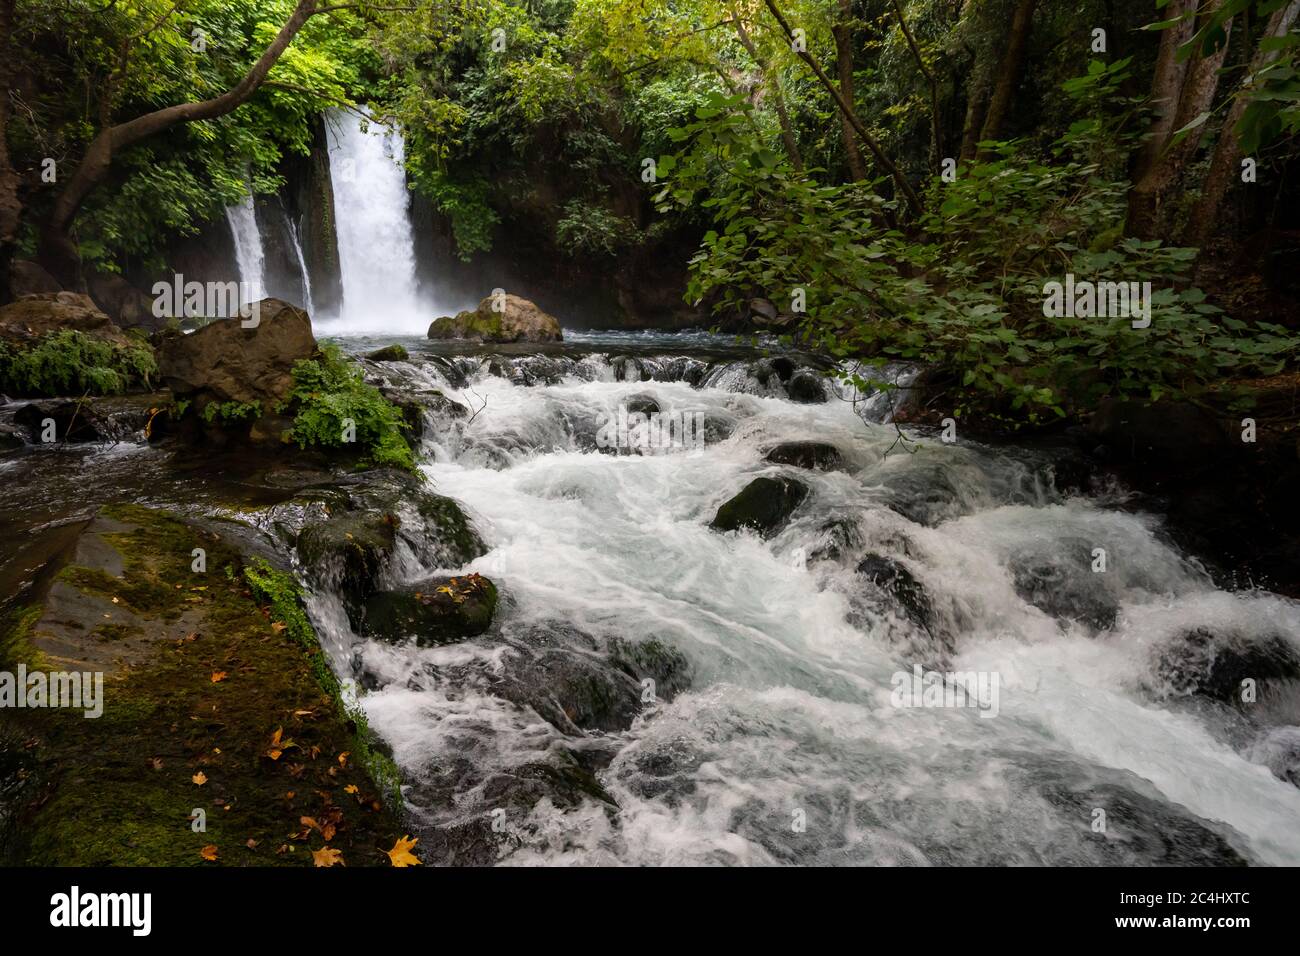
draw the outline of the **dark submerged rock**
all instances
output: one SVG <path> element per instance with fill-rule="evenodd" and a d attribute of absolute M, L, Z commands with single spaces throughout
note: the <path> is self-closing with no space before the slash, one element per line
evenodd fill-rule
<path fill-rule="evenodd" d="M 103 421 L 89 401 L 69 400 L 53 400 L 49 401 L 34 401 L 20 408 L 14 415 L 15 424 L 27 430 L 29 440 L 33 443 L 40 443 L 45 432 L 47 420 L 54 422 L 54 437 L 56 442 L 92 442 L 105 441 L 108 435 L 107 423 Z"/>
<path fill-rule="evenodd" d="M 1251 707 L 1242 698 L 1244 680 L 1255 680 L 1257 701 L 1271 703 L 1265 699 L 1274 696 L 1298 697 L 1300 690 L 1300 652 L 1284 638 L 1276 634 L 1256 637 L 1235 633 L 1221 633 L 1206 627 L 1196 627 L 1181 633 L 1157 652 L 1154 668 L 1160 693 L 1175 696 L 1198 696 L 1242 708 Z"/>
<path fill-rule="evenodd" d="M 718 531 L 733 531 L 745 528 L 757 531 L 764 537 L 771 537 L 782 527 L 808 494 L 808 487 L 796 479 L 785 477 L 760 477 L 754 480 L 739 493 L 720 507 L 710 526 Z"/>
<path fill-rule="evenodd" d="M 816 404 L 825 403 L 828 399 L 824 377 L 817 373 L 806 369 L 801 369 L 790 377 L 785 386 L 788 397 L 793 402 L 804 404 Z"/>
<path fill-rule="evenodd" d="M 857 566 L 855 571 L 882 592 L 893 598 L 902 609 L 905 616 L 919 627 L 930 631 L 934 622 L 934 607 L 925 589 L 905 566 L 892 558 L 870 553 Z"/>
<path fill-rule="evenodd" d="M 835 446 L 826 443 L 809 441 L 783 443 L 771 449 L 765 456 L 765 460 L 777 464 L 784 464 L 812 470 L 834 470 L 843 466 L 843 457 Z"/>
<path fill-rule="evenodd" d="M 1009 564 L 1016 592 L 1022 599 L 1057 619 L 1077 621 L 1099 631 L 1113 627 L 1119 611 L 1119 602 L 1104 585 L 1103 576 L 1092 572 L 1086 558 L 1090 553 L 1090 543 L 1079 539 L 1060 541 L 1063 550 L 1060 554 L 1028 553 L 1014 555 Z"/>

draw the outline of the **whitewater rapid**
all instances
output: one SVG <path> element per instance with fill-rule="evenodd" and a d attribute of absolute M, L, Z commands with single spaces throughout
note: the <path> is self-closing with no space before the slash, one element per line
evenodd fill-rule
<path fill-rule="evenodd" d="M 434 809 L 417 798 L 421 787 L 458 761 L 472 761 L 483 776 L 536 761 L 575 742 L 532 710 L 454 678 L 471 661 L 489 675 L 509 670 L 513 651 L 501 638 L 548 629 L 670 645 L 689 662 L 689 687 L 647 704 L 627 731 L 593 735 L 612 756 L 597 775 L 618 809 L 592 799 L 566 808 L 544 798 L 509 827 L 518 844 L 504 863 L 785 864 L 1155 863 L 1189 861 L 1207 839 L 1217 846 L 1202 861 L 1234 852 L 1255 863 L 1300 864 L 1300 790 L 1269 769 L 1289 758 L 1287 729 L 1244 727 L 1232 713 L 1171 694 L 1160 654 L 1187 629 L 1200 627 L 1300 644 L 1296 603 L 1263 591 L 1220 592 L 1204 569 L 1167 542 L 1158 517 L 1122 508 L 1123 499 L 1063 495 L 1045 455 L 914 434 L 911 444 L 846 400 L 808 405 L 747 391 L 743 366 L 693 387 L 682 381 L 615 381 L 616 364 L 597 354 L 552 384 L 519 385 L 478 368 L 459 389 L 429 365 L 413 373 L 477 412 L 428 438 L 424 470 L 433 489 L 462 503 L 490 551 L 467 567 L 496 581 L 505 596 L 493 632 L 464 644 L 424 649 L 350 638 L 359 666 L 376 686 L 362 699 L 373 728 L 392 746 L 416 813 L 433 826 L 455 820 L 457 807 Z M 609 456 L 590 447 L 596 424 L 635 396 L 653 395 L 664 412 L 703 412 L 725 437 L 695 451 Z M 758 475 L 796 474 L 811 490 L 787 527 L 770 540 L 710 530 L 717 508 Z M 914 665 L 998 674 L 999 709 L 895 707 L 891 680 Z M 1060 588 L 1116 607 L 1114 622 L 1100 630 L 1046 613 L 1017 594 L 1012 568 L 1028 559 L 1062 565 Z M 870 553 L 898 561 L 921 583 L 934 607 L 935 633 L 922 632 L 895 609 L 864 599 L 856 557 Z M 847 460 L 843 471 L 809 471 L 765 462 L 764 451 L 782 441 L 833 443 Z M 1096 547 L 1107 553 L 1104 574 L 1091 569 Z M 409 565 L 411 579 L 431 569 Z"/>

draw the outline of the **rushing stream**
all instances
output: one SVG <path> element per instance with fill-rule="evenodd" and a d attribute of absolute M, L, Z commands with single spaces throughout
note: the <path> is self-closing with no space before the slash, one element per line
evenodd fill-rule
<path fill-rule="evenodd" d="M 364 689 L 363 706 L 406 776 L 405 796 L 421 844 L 458 862 L 683 864 L 1300 863 L 1300 619 L 1295 602 L 1258 590 L 1225 591 L 1163 532 L 1161 520 L 1119 488 L 1104 489 L 1060 449 L 990 447 L 920 429 L 906 442 L 887 420 L 891 398 L 827 386 L 825 402 L 794 402 L 791 369 L 702 335 L 582 335 L 550 350 L 442 348 L 411 339 L 412 362 L 365 362 L 369 379 L 405 395 L 445 394 L 469 413 L 426 412 L 423 466 L 431 490 L 460 502 L 488 550 L 466 567 L 438 568 L 437 553 L 406 545 L 383 572 L 391 586 L 437 572 L 485 574 L 503 595 L 490 632 L 443 648 L 365 639 L 354 633 L 325 568 L 298 567 L 313 593 L 308 608 L 339 672 Z M 12 517 L 42 495 L 94 499 L 96 482 L 120 481 L 119 495 L 211 512 L 223 493 L 207 479 L 169 476 L 158 448 L 124 445 L 100 451 L 32 453 L 3 465 L 10 483 L 1 503 Z M 614 455 L 597 446 L 601 426 L 631 402 L 652 398 L 662 413 L 702 415 L 704 447 Z M 772 538 L 710 529 L 717 508 L 761 475 L 797 477 L 810 491 Z M 935 707 L 895 692 L 917 669 L 980 674 L 983 686 Z M 843 461 L 831 471 L 768 462 L 765 453 L 788 441 L 833 444 Z M 292 537 L 246 511 L 241 519 L 279 536 L 273 547 L 292 554 Z M 1242 678 L 1258 679 L 1257 703 L 1235 703 Z M 360 352 L 376 343 L 352 338 L 346 347 Z M 30 472 L 36 455 L 55 463 Z"/>
<path fill-rule="evenodd" d="M 586 341 L 596 355 L 535 361 L 523 357 L 495 376 L 478 358 L 458 359 L 463 384 L 429 366 L 376 366 L 375 375 L 407 388 L 437 387 L 479 413 L 433 429 L 424 469 L 435 490 L 464 504 L 491 551 L 468 567 L 497 580 L 505 597 L 493 633 L 461 645 L 423 649 L 360 640 L 318 612 L 371 687 L 364 706 L 410 779 L 407 797 L 426 825 L 452 825 L 491 810 L 492 775 L 571 751 L 593 765 L 618 810 L 595 798 L 568 806 L 545 797 L 526 815 L 500 821 L 518 844 L 509 862 L 746 863 L 1077 863 L 1300 862 L 1299 717 L 1295 681 L 1272 684 L 1255 717 L 1191 691 L 1237 661 L 1276 654 L 1294 662 L 1300 626 L 1294 603 L 1261 591 L 1224 592 L 1162 536 L 1160 517 L 1126 508 L 1123 494 L 1087 498 L 1061 491 L 1049 455 L 918 436 L 919 446 L 901 446 L 880 401 L 796 404 L 754 377 L 755 361 L 607 358 L 632 340 Z M 492 691 L 537 646 L 599 657 L 618 642 L 665 644 L 687 663 L 624 730 L 577 734 Z M 650 395 L 664 412 L 702 411 L 716 430 L 704 450 L 614 455 L 593 448 L 597 424 L 633 397 Z M 757 475 L 796 474 L 812 489 L 787 526 L 771 540 L 710 530 L 716 509 Z M 997 675 L 997 707 L 897 707 L 891 701 L 896 674 L 914 666 Z M 901 564 L 923 590 L 931 613 L 922 626 L 855 568 L 866 554 Z M 767 463 L 762 452 L 781 441 L 832 443 L 845 457 L 844 471 L 810 471 Z M 430 571 L 413 561 L 402 571 L 409 579 Z M 1093 571 L 1097 547 L 1106 552 L 1106 571 Z"/>

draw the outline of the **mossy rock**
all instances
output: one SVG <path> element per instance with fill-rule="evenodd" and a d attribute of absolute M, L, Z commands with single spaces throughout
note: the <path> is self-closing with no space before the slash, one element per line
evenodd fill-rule
<path fill-rule="evenodd" d="M 490 627 L 498 600 L 498 591 L 491 581 L 477 574 L 455 577 L 433 577 L 403 591 L 382 591 L 374 594 L 366 601 L 362 629 L 364 635 L 395 642 L 413 637 L 420 646 L 449 644 L 483 633 Z"/>
<path fill-rule="evenodd" d="M 364 512 L 333 514 L 329 518 L 307 524 L 299 534 L 296 544 L 300 560 L 317 579 L 335 584 L 346 605 L 358 606 L 377 588 L 379 576 L 391 557 L 394 549 L 398 519 L 390 512 L 368 510 Z"/>
<path fill-rule="evenodd" d="M 366 354 L 365 358 L 374 361 L 409 361 L 409 353 L 407 349 L 399 343 L 395 343 L 390 345 Z"/>
<path fill-rule="evenodd" d="M 711 525 L 714 530 L 731 531 L 746 529 L 757 531 L 762 537 L 773 537 L 785 524 L 791 515 L 808 494 L 808 487 L 796 479 L 785 477 L 760 477 L 754 480 L 739 493 L 720 507 Z"/>
<path fill-rule="evenodd" d="M 312 866 L 312 853 L 328 845 L 350 866 L 386 864 L 382 854 L 403 833 L 389 808 L 396 770 L 373 747 L 361 713 L 349 710 L 302 608 L 300 592 L 292 576 L 238 550 L 229 539 L 157 509 L 120 505 L 104 509 L 59 560 L 71 561 L 17 618 L 22 640 L 6 642 L 0 667 L 10 666 L 15 653 L 41 653 L 56 636 L 46 630 L 70 592 L 123 613 L 139 630 L 119 639 L 146 642 L 125 662 L 106 662 L 101 717 L 88 719 L 77 709 L 22 710 L 6 716 L 5 739 L 23 739 L 28 787 L 9 808 L 14 838 L 4 842 L 5 862 L 31 865 Z M 85 661 L 118 644 L 96 630 L 82 629 L 80 647 L 60 656 Z M 194 570 L 192 552 L 196 546 L 206 551 L 206 571 Z M 206 829 L 198 833 L 191 824 L 195 809 L 202 811 Z M 0 757 L 0 786 L 11 761 Z"/>

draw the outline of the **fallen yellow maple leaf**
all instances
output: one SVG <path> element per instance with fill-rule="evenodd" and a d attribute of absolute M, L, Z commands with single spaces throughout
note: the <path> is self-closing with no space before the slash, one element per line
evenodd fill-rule
<path fill-rule="evenodd" d="M 205 784 L 208 779 L 204 773 L 201 771 L 192 776 L 192 782 L 197 785 L 201 786 Z"/>
<path fill-rule="evenodd" d="M 272 622 L 271 627 L 274 632 L 279 633 L 286 629 L 287 625 L 281 622 Z"/>
<path fill-rule="evenodd" d="M 345 787 L 345 792 L 349 794 L 354 794 L 358 792 L 358 788 L 355 784 L 350 784 Z"/>
<path fill-rule="evenodd" d="M 200 852 L 200 856 L 205 860 L 211 862 L 218 860 L 218 847 L 215 845 L 207 845 Z"/>
<path fill-rule="evenodd" d="M 336 864 L 346 866 L 341 851 L 327 846 L 318 851 L 313 851 L 312 856 L 316 867 L 330 867 Z"/>
<path fill-rule="evenodd" d="M 409 851 L 418 843 L 418 838 L 410 839 L 409 834 L 397 840 L 393 849 L 387 852 L 393 867 L 403 867 L 421 865 L 421 861 Z"/>
<path fill-rule="evenodd" d="M 227 676 L 227 672 L 223 671 L 214 671 L 211 676 L 211 682 L 215 684 L 225 680 Z"/>

